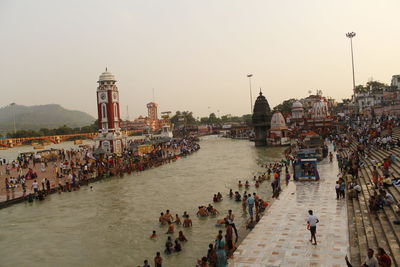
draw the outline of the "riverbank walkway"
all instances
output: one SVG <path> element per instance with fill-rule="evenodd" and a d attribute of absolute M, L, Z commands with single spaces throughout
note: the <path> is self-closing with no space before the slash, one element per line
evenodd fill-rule
<path fill-rule="evenodd" d="M 292 266 L 328 266 L 337 267 L 345 266 L 345 257 L 348 252 L 348 231 L 346 199 L 336 200 L 335 184 L 337 180 L 338 169 L 336 159 L 332 164 L 326 159 L 319 164 L 320 181 L 295 182 L 291 181 L 281 194 L 279 199 L 274 202 L 260 221 L 239 246 L 234 254 L 234 258 L 229 261 L 229 267 Z M 320 221 L 317 226 L 317 239 L 318 245 L 312 245 L 310 241 L 310 233 L 306 228 L 309 209 L 312 209 Z"/>

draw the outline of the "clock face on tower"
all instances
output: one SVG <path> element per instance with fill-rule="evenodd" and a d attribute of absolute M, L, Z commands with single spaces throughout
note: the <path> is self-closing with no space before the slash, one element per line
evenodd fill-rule
<path fill-rule="evenodd" d="M 100 98 L 103 100 L 107 99 L 106 98 L 106 92 L 105 94 L 104 92 L 100 94 Z"/>
<path fill-rule="evenodd" d="M 118 99 L 118 94 L 119 93 L 115 92 L 113 94 L 113 101 L 117 101 Z"/>

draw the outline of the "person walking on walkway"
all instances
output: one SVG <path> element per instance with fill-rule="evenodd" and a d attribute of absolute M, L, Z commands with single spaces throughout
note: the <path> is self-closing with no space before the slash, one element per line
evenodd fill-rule
<path fill-rule="evenodd" d="M 308 224 L 311 235 L 310 243 L 311 242 L 314 240 L 314 241 L 313 245 L 317 245 L 316 236 L 316 226 L 319 221 L 317 217 L 314 215 L 312 210 L 309 210 L 308 212 L 309 214 L 307 222 Z"/>

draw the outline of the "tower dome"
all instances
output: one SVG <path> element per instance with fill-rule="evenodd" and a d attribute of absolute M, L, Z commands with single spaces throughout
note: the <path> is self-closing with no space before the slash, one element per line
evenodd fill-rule
<path fill-rule="evenodd" d="M 255 136 L 254 140 L 256 146 L 264 146 L 267 144 L 266 140 L 267 136 L 267 132 L 270 127 L 270 118 L 271 118 L 270 114 L 271 112 L 269 104 L 266 98 L 263 96 L 261 90 L 256 100 L 254 106 L 252 118 L 252 122 L 254 129 Z"/>
<path fill-rule="evenodd" d="M 269 104 L 265 96 L 264 97 L 261 91 L 255 102 L 253 111 L 252 120 L 253 124 L 261 124 L 268 125 L 269 123 L 269 119 L 271 111 Z"/>
<path fill-rule="evenodd" d="M 303 106 L 302 103 L 299 101 L 295 101 L 292 105 L 292 109 L 300 109 L 301 108 L 302 110 Z"/>
<path fill-rule="evenodd" d="M 311 117 L 314 118 L 325 118 L 329 116 L 329 113 L 327 103 L 321 99 L 321 100 L 318 101 L 314 103 L 311 112 Z"/>
<path fill-rule="evenodd" d="M 285 122 L 285 118 L 283 116 L 281 112 L 276 112 L 272 115 L 271 122 L 271 130 L 283 130 L 287 129 L 287 127 Z"/>
<path fill-rule="evenodd" d="M 105 73 L 104 71 L 99 77 L 99 81 L 97 82 L 108 81 L 113 81 L 115 82 L 116 80 L 114 75 L 110 72 L 109 73 L 106 67 Z"/>
<path fill-rule="evenodd" d="M 304 112 L 302 103 L 299 101 L 297 101 L 292 104 L 292 119 L 302 119 L 304 116 Z"/>

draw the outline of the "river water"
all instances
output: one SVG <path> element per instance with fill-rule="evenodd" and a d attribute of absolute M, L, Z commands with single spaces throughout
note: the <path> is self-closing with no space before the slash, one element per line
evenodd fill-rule
<path fill-rule="evenodd" d="M 282 158 L 283 148 L 255 148 L 253 142 L 220 138 L 216 136 L 208 136 L 200 140 L 201 149 L 188 157 L 180 159 L 173 163 L 120 178 L 113 178 L 92 184 L 93 190 L 85 186 L 76 192 L 50 195 L 44 202 L 24 203 L 0 210 L 1 229 L 0 234 L 0 266 L 137 266 L 147 259 L 154 266 L 153 259 L 157 251 L 161 251 L 164 262 L 163 266 L 195 266 L 196 259 L 206 255 L 208 244 L 214 240 L 219 228 L 215 226 L 216 219 L 223 217 L 230 208 L 236 216 L 235 223 L 239 227 L 247 217 L 242 211 L 241 205 L 226 197 L 223 201 L 213 205 L 222 213 L 217 217 L 199 218 L 195 216 L 198 206 L 212 204 L 212 196 L 219 191 L 225 196 L 231 188 L 237 191 L 237 181 L 249 179 L 263 170 L 256 162 L 275 162 Z M 174 238 L 181 229 L 189 241 L 183 245 L 183 251 L 168 256 L 163 253 L 167 230 L 166 226 L 161 227 L 158 222 L 159 213 L 169 208 L 174 216 L 177 212 L 181 216 L 185 210 L 192 216 L 193 228 L 175 227 Z M 270 195 L 270 185 L 266 181 L 256 190 L 253 181 L 249 191 L 259 193 L 263 199 Z M 153 230 L 157 230 L 158 238 L 154 240 L 148 239 Z"/>

